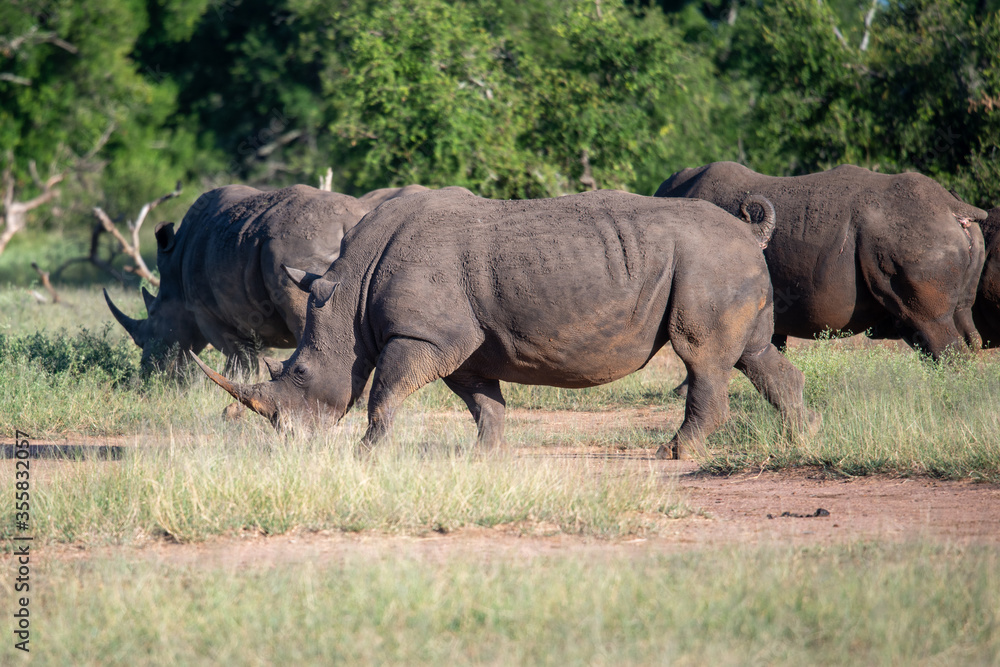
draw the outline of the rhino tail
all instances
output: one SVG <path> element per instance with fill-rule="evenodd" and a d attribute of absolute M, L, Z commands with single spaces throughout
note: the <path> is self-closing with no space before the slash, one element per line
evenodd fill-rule
<path fill-rule="evenodd" d="M 740 212 L 744 220 L 751 225 L 754 235 L 762 249 L 766 248 L 775 228 L 776 222 L 776 213 L 773 205 L 765 196 L 758 194 L 751 194 L 740 204 Z M 763 218 L 761 222 L 755 223 L 748 211 L 748 205 L 759 205 L 763 212 Z"/>

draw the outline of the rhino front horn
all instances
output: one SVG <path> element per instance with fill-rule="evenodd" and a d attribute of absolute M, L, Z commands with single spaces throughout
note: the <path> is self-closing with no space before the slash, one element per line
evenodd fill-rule
<path fill-rule="evenodd" d="M 103 292 L 105 299 L 114 317 L 134 340 L 138 332 L 138 328 L 142 323 L 142 321 L 131 318 L 127 316 L 115 306 L 106 289 Z"/>
<path fill-rule="evenodd" d="M 262 397 L 258 385 L 247 387 L 232 382 L 206 365 L 194 352 L 189 350 L 189 354 L 205 374 L 215 383 L 224 389 L 235 399 L 255 412 L 275 423 L 277 412 L 275 403 Z"/>

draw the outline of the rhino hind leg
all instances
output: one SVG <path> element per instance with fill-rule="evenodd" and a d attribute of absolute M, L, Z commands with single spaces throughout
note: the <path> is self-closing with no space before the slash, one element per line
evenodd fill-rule
<path fill-rule="evenodd" d="M 661 445 L 656 453 L 656 458 L 686 459 L 691 457 L 692 450 L 704 456 L 704 440 L 728 420 L 729 412 L 728 388 L 731 366 L 710 363 L 706 364 L 690 363 L 685 359 L 688 370 L 688 388 L 684 420 L 668 446 Z"/>
<path fill-rule="evenodd" d="M 479 445 L 485 449 L 496 450 L 503 446 L 505 403 L 498 380 L 464 376 L 456 373 L 443 379 L 447 386 L 465 402 L 477 424 Z"/>
<path fill-rule="evenodd" d="M 769 344 L 757 352 L 745 351 L 736 364 L 736 368 L 745 374 L 753 385 L 777 410 L 787 425 L 796 433 L 812 435 L 818 429 L 821 418 L 819 414 L 806 408 L 803 400 L 804 376 L 773 344 Z"/>
<path fill-rule="evenodd" d="M 974 323 L 972 310 L 970 306 L 969 308 L 959 308 L 955 313 L 955 325 L 962 336 L 967 346 L 972 350 L 979 350 L 983 348 L 983 341 L 981 336 Z"/>

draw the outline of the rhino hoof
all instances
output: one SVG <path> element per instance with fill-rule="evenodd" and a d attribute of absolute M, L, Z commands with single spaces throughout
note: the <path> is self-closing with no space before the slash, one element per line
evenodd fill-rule
<path fill-rule="evenodd" d="M 233 403 L 224 408 L 222 415 L 224 419 L 233 421 L 240 419 L 244 416 L 246 409 L 241 403 Z"/>
<path fill-rule="evenodd" d="M 676 444 L 669 445 L 671 446 L 661 445 L 655 454 L 655 458 L 663 460 L 693 460 L 690 447 L 682 447 Z"/>
<path fill-rule="evenodd" d="M 655 456 L 656 459 L 665 460 L 671 460 L 676 458 L 676 448 L 668 447 L 664 445 L 660 445 L 657 450 Z"/>

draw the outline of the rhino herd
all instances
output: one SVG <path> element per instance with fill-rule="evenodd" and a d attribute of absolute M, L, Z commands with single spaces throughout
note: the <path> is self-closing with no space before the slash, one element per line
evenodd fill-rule
<path fill-rule="evenodd" d="M 767 177 L 725 162 L 677 172 L 650 197 L 603 190 L 553 199 L 507 201 L 483 199 L 460 187 L 431 190 L 418 186 L 380 190 L 358 198 L 299 185 L 269 193 L 234 185 L 207 192 L 190 208 L 177 232 L 169 222 L 156 228 L 161 288 L 155 297 L 143 290 L 149 317 L 140 321 L 124 315 L 104 293 L 112 313 L 142 349 L 143 368 L 178 371 L 192 358 L 215 383 L 280 429 L 303 420 L 338 420 L 353 406 L 374 372 L 368 403 L 369 425 L 360 447 L 370 449 L 389 431 L 396 408 L 414 391 L 439 378 L 469 406 L 483 448 L 502 447 L 505 404 L 500 381 L 577 388 L 612 382 L 643 367 L 668 340 L 688 372 L 684 420 L 670 444 L 656 451 L 659 458 L 689 458 L 728 417 L 727 386 L 732 368 L 742 371 L 796 434 L 814 433 L 820 417 L 803 404 L 803 375 L 778 351 L 788 336 L 811 337 L 825 330 L 860 332 L 879 338 L 900 338 L 936 359 L 948 351 L 1000 344 L 1000 208 L 988 213 L 963 202 L 931 179 L 914 173 L 889 176 L 847 165 L 803 177 Z M 256 372 L 261 347 L 297 347 L 285 363 L 262 358 L 272 380 L 245 385 L 228 379 L 239 368 Z M 225 375 L 212 371 L 196 355 L 210 343 L 227 356 Z"/>

